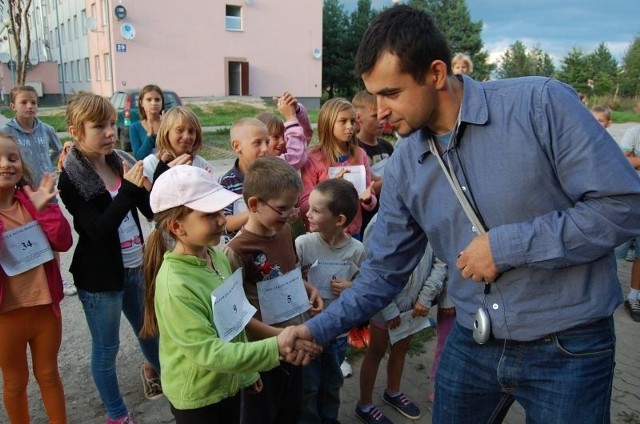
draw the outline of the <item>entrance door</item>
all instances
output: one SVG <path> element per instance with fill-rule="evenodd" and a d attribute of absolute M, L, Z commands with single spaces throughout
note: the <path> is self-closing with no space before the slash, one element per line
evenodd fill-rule
<path fill-rule="evenodd" d="M 245 61 L 228 61 L 228 79 L 229 95 L 240 95 L 245 96 L 249 95 L 249 64 Z"/>

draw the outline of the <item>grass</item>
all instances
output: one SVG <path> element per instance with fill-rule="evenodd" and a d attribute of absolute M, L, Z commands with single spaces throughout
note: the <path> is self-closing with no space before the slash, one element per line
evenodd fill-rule
<path fill-rule="evenodd" d="M 613 110 L 612 113 L 612 121 L 615 123 L 640 122 L 640 115 L 630 110 L 618 111 Z"/>
<path fill-rule="evenodd" d="M 60 111 L 62 112 L 51 114 L 39 114 L 37 118 L 45 123 L 52 126 L 57 132 L 66 132 L 67 128 L 64 110 Z M 8 108 L 3 108 L 0 112 L 4 116 L 10 119 L 14 118 L 14 113 Z"/>
<path fill-rule="evenodd" d="M 252 117 L 263 111 L 267 111 L 278 114 L 273 102 L 267 102 L 265 107 L 259 107 L 238 102 L 229 102 L 220 103 L 198 104 L 186 104 L 197 116 L 202 127 L 217 126 L 231 126 L 236 120 L 246 117 Z M 65 132 L 67 128 L 65 120 L 64 109 L 59 107 L 53 108 L 41 107 L 37 118 L 50 125 L 58 132 Z M 310 109 L 308 111 L 311 122 L 317 122 L 318 109 Z M 9 108 L 5 107 L 0 110 L 3 115 L 10 119 L 14 117 L 14 113 Z"/>
<path fill-rule="evenodd" d="M 201 126 L 205 127 L 210 126 L 229 126 L 238 119 L 245 117 L 253 117 L 266 109 L 240 103 L 230 102 L 219 104 L 199 105 L 193 104 L 186 104 L 197 116 L 200 122 Z"/>
<path fill-rule="evenodd" d="M 230 137 L 228 129 L 222 129 L 211 132 L 203 132 L 203 146 L 199 154 L 207 160 L 226 159 L 235 158 L 235 155 L 230 147 Z"/>

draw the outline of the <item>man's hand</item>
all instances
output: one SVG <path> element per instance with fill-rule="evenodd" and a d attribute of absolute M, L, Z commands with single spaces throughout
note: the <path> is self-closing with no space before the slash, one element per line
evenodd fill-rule
<path fill-rule="evenodd" d="M 322 347 L 314 343 L 312 335 L 307 326 L 303 324 L 300 325 L 287 327 L 280 332 L 277 337 L 278 345 L 280 353 L 282 359 L 295 365 L 307 365 L 313 358 L 322 352 Z"/>
<path fill-rule="evenodd" d="M 456 262 L 456 266 L 460 270 L 463 277 L 467 279 L 471 279 L 477 282 L 492 282 L 498 277 L 499 272 L 493 260 L 490 247 L 488 232 L 474 238 L 464 250 L 460 254 Z"/>

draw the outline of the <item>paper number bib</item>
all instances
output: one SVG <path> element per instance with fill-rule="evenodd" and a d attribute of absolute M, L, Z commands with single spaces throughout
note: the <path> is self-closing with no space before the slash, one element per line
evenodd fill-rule
<path fill-rule="evenodd" d="M 24 225 L 3 233 L 2 236 L 2 243 L 0 247 L 0 264 L 8 276 L 12 276 L 20 274 L 47 262 L 54 258 L 50 245 L 43 231 L 37 221 L 34 220 Z"/>
<path fill-rule="evenodd" d="M 265 324 L 276 324 L 293 318 L 301 314 L 311 308 L 307 294 L 304 285 L 300 268 L 296 268 L 288 273 L 275 278 L 257 283 L 258 298 L 261 310 L 262 320 Z"/>

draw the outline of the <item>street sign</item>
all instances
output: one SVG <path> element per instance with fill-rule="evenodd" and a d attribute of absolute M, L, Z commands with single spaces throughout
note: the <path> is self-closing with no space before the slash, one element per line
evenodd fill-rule
<path fill-rule="evenodd" d="M 127 47 L 126 44 L 117 43 L 116 46 L 116 52 L 123 53 L 124 53 L 127 51 Z"/>

